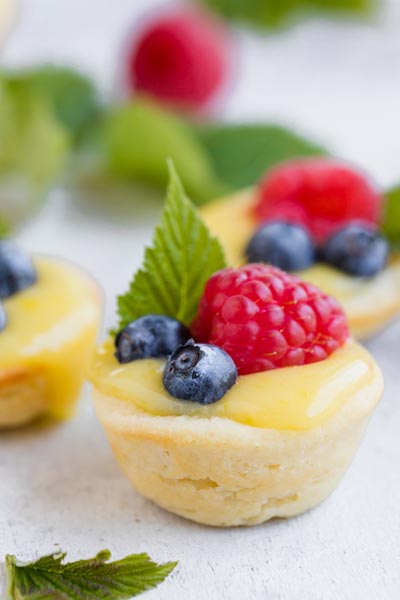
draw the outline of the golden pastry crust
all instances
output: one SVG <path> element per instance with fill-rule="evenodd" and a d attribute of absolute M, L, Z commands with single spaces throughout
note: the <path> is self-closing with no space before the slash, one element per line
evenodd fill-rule
<path fill-rule="evenodd" d="M 16 367 L 7 369 L 0 370 L 0 428 L 10 428 L 20 426 L 32 421 L 40 415 L 44 413 L 48 407 L 48 403 L 46 379 L 40 370 L 26 367 Z"/>
<path fill-rule="evenodd" d="M 340 411 L 323 425 L 313 429 L 294 431 L 256 428 L 219 417 L 205 418 L 185 416 L 153 416 L 138 409 L 132 403 L 94 391 L 94 401 L 97 414 L 105 429 L 114 452 L 123 470 L 139 492 L 169 511 L 198 522 L 215 526 L 255 525 L 275 517 L 288 517 L 304 512 L 324 500 L 335 488 L 348 467 L 363 436 L 369 417 L 379 400 L 383 389 L 382 374 L 376 365 L 372 383 L 353 395 Z"/>
<path fill-rule="evenodd" d="M 365 339 L 375 334 L 390 323 L 400 312 L 400 259 L 399 255 L 393 255 L 389 264 L 386 269 L 371 279 L 363 279 L 347 275 L 327 265 L 317 265 L 297 274 L 300 278 L 315 284 L 327 293 L 337 298 L 346 312 L 353 335 L 357 339 Z M 203 208 L 201 212 L 210 229 L 220 240 L 224 248 L 228 262 L 231 266 L 238 266 L 244 262 L 244 250 L 257 225 L 252 216 L 252 208 L 255 202 L 255 196 L 253 190 L 246 190 L 230 197 L 211 203 Z"/>

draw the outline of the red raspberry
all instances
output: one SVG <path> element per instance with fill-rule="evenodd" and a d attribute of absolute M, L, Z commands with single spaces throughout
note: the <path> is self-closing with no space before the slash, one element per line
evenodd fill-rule
<path fill-rule="evenodd" d="M 229 47 L 227 34 L 221 25 L 203 12 L 187 10 L 183 12 L 164 15 L 145 29 L 130 53 L 128 60 L 128 76 L 130 88 L 150 94 L 162 101 L 186 108 L 195 108 L 206 103 L 221 85 L 228 70 L 228 53 Z"/>
<path fill-rule="evenodd" d="M 219 346 L 231 355 L 241 375 L 282 367 L 312 363 L 324 359 L 342 345 L 350 335 L 345 314 L 335 299 L 325 294 L 317 288 L 277 268 L 260 264 L 249 264 L 238 269 L 228 268 L 214 274 L 207 282 L 196 319 L 192 326 L 192 333 L 197 341 L 210 343 Z"/>
<path fill-rule="evenodd" d="M 345 164 L 329 158 L 320 158 L 316 159 L 305 159 L 285 163 L 270 170 L 259 185 L 259 201 L 255 208 L 256 218 L 262 222 L 274 219 L 281 219 L 303 225 L 313 234 L 317 241 L 322 241 L 328 237 L 336 230 L 354 220 L 375 226 L 379 223 L 382 204 L 382 196 L 365 177 Z"/>

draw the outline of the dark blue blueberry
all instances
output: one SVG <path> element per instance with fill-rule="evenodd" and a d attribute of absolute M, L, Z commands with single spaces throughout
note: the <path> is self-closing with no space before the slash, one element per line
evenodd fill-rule
<path fill-rule="evenodd" d="M 0 241 L 0 298 L 6 298 L 34 284 L 37 278 L 35 269 L 28 255 L 21 249 L 11 242 L 7 241 Z"/>
<path fill-rule="evenodd" d="M 115 341 L 116 351 L 115 355 L 120 363 L 127 363 L 138 359 L 167 357 L 175 350 L 178 345 L 183 344 L 191 337 L 189 329 L 180 322 L 173 318 L 162 315 L 148 315 L 137 319 L 130 324 L 117 334 Z"/>
<path fill-rule="evenodd" d="M 345 272 L 355 276 L 365 277 L 369 277 L 373 276 L 385 268 L 388 259 L 389 251 L 389 246 L 386 238 L 377 232 L 367 227 L 357 224 L 350 224 L 336 233 L 329 239 L 321 250 L 322 259 L 327 263 Z"/>
<path fill-rule="evenodd" d="M 178 347 L 168 360 L 163 371 L 163 384 L 167 391 L 175 398 L 205 404 L 209 404 L 220 400 L 237 380 L 237 369 L 231 357 L 221 348 L 207 344 L 195 344 L 191 339 L 187 344 Z"/>
<path fill-rule="evenodd" d="M 0 303 L 0 332 L 5 328 L 6 322 L 6 316 L 2 305 Z"/>
<path fill-rule="evenodd" d="M 315 262 L 315 256 L 316 252 L 314 243 L 309 233 L 301 226 L 285 222 L 278 221 L 274 221 L 265 224 L 259 228 L 250 241 L 246 249 L 246 255 L 249 262 L 260 262 L 267 263 L 280 268 L 286 271 L 296 271 L 305 269 Z"/>

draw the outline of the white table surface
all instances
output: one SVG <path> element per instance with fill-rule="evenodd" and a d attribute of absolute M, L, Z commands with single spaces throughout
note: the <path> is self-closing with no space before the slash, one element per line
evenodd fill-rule
<path fill-rule="evenodd" d="M 72 558 L 89 556 L 106 546 L 118 557 L 131 552 L 148 551 L 157 561 L 179 559 L 180 565 L 168 581 L 146 595 L 147 599 L 187 599 L 394 600 L 400 598 L 400 404 L 398 379 L 400 322 L 368 344 L 383 369 L 386 380 L 386 394 L 371 423 L 367 437 L 342 485 L 328 501 L 308 514 L 288 521 L 276 521 L 256 528 L 217 530 L 199 526 L 165 513 L 136 494 L 120 472 L 91 409 L 88 389 L 83 395 L 78 416 L 72 422 L 40 431 L 30 429 L 0 436 L 0 557 L 11 552 L 26 560 L 62 547 Z M 313 22 L 263 40 L 248 34 L 240 34 L 242 72 L 227 106 L 226 117 L 233 119 L 275 119 L 288 122 L 331 146 L 337 153 L 365 167 L 385 186 L 400 178 L 400 2 L 389 1 L 378 25 Z M 155 2 L 117 0 L 28 0 L 3 56 L 5 64 L 18 65 L 46 59 L 78 64 L 96 76 L 105 93 L 111 88 L 119 39 L 144 8 Z M 19 237 L 28 249 L 63 255 L 80 263 L 97 277 L 105 289 L 107 325 L 113 322 L 115 296 L 139 264 L 144 243 L 148 241 L 159 207 L 140 208 L 127 219 L 102 213 L 94 217 L 75 201 L 58 191 L 41 214 Z"/>

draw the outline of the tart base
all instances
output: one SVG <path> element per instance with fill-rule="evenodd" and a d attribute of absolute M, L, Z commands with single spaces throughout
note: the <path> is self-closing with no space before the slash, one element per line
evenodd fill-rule
<path fill-rule="evenodd" d="M 0 428 L 11 428 L 24 425 L 38 417 L 48 409 L 47 387 L 45 378 L 40 371 L 22 367 L 0 372 Z"/>
<path fill-rule="evenodd" d="M 94 402 L 97 414 L 104 427 L 113 450 L 124 472 L 139 492 L 165 509 L 199 523 L 221 527 L 259 524 L 275 517 L 290 517 L 304 512 L 320 503 L 335 489 L 350 464 L 362 438 L 370 416 L 381 396 L 383 388 L 382 376 L 377 366 L 371 386 L 354 394 L 339 412 L 321 426 L 306 430 L 290 430 L 263 429 L 242 424 L 220 417 L 205 418 L 182 416 L 153 416 L 138 409 L 130 402 L 109 396 L 94 390 Z"/>

